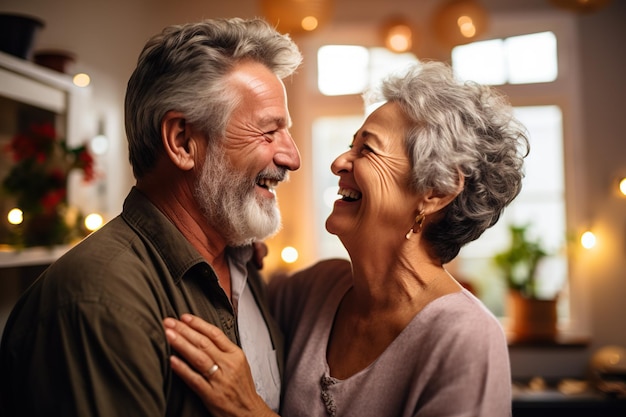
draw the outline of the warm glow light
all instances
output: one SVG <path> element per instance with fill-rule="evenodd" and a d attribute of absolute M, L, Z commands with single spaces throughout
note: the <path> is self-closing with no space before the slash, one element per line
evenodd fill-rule
<path fill-rule="evenodd" d="M 389 37 L 388 42 L 390 49 L 396 52 L 403 52 L 409 49 L 410 45 L 410 42 L 408 38 L 400 34 L 395 34 Z"/>
<path fill-rule="evenodd" d="M 466 38 L 471 38 L 475 36 L 476 32 L 476 28 L 471 17 L 467 16 L 461 16 L 457 21 L 457 25 L 462 36 Z"/>
<path fill-rule="evenodd" d="M 455 46 L 465 44 L 471 42 L 484 33 L 488 24 L 488 17 L 486 9 L 483 7 L 479 0 L 445 0 L 435 11 L 432 21 L 434 33 L 441 43 L 448 46 Z"/>
<path fill-rule="evenodd" d="M 279 32 L 293 34 L 312 31 L 317 29 L 329 21 L 333 13 L 335 0 L 260 0 L 261 11 L 266 20 L 272 25 L 277 27 Z"/>
<path fill-rule="evenodd" d="M 411 33 L 408 27 L 403 26 L 401 27 L 397 27 L 398 32 L 391 35 L 389 39 L 389 43 L 390 49 L 396 52 L 403 52 L 409 50 L 411 46 Z"/>
<path fill-rule="evenodd" d="M 90 149 L 95 155 L 101 155 L 105 154 L 108 149 L 109 143 L 108 138 L 101 133 L 93 138 L 89 143 Z"/>
<path fill-rule="evenodd" d="M 622 178 L 619 182 L 619 189 L 621 193 L 622 194 L 626 196 L 626 178 Z"/>
<path fill-rule="evenodd" d="M 304 18 L 303 18 L 301 22 L 301 25 L 303 29 L 307 31 L 311 31 L 315 30 L 318 26 L 318 19 L 313 16 L 308 16 Z"/>
<path fill-rule="evenodd" d="M 90 83 L 90 76 L 84 73 L 77 73 L 73 78 L 73 82 L 76 86 L 81 87 L 85 87 L 89 85 Z"/>
<path fill-rule="evenodd" d="M 15 224 L 13 225 L 21 224 L 23 220 L 23 213 L 20 209 L 16 208 L 12 208 L 8 213 L 7 218 L 10 224 Z"/>
<path fill-rule="evenodd" d="M 297 260 L 299 256 L 298 252 L 294 247 L 288 246 L 281 251 L 281 257 L 284 262 L 289 263 L 293 263 Z"/>
<path fill-rule="evenodd" d="M 389 50 L 396 53 L 403 53 L 413 49 L 413 28 L 411 23 L 406 20 L 403 16 L 396 16 L 388 19 L 386 21 L 381 27 L 381 36 L 385 46 Z"/>
<path fill-rule="evenodd" d="M 102 216 L 96 213 L 92 213 L 85 217 L 84 223 L 86 228 L 91 231 L 94 231 L 100 228 L 103 224 L 103 220 Z"/>
<path fill-rule="evenodd" d="M 585 249 L 589 249 L 593 248 L 596 244 L 596 237 L 591 231 L 587 231 L 582 234 L 581 239 L 581 244 Z"/>

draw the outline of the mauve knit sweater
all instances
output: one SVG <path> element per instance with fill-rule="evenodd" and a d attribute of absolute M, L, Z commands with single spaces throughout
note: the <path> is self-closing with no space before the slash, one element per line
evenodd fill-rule
<path fill-rule="evenodd" d="M 339 380 L 330 376 L 326 353 L 330 331 L 339 303 L 351 285 L 351 266 L 346 260 L 330 260 L 321 262 L 288 278 L 275 278 L 270 283 L 270 299 L 273 312 L 285 334 L 288 355 L 283 383 L 284 395 L 281 411 L 282 417 L 321 417 L 330 416 L 381 417 L 408 416 L 431 417 L 505 417 L 511 415 L 511 381 L 508 351 L 504 333 L 499 322 L 476 297 L 466 290 L 444 296 L 433 301 L 417 314 L 404 330 L 370 366 L 345 380 Z"/>

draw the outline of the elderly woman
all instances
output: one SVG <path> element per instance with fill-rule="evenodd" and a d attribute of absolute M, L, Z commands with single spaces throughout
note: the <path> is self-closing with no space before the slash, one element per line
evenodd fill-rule
<path fill-rule="evenodd" d="M 518 195 L 523 177 L 522 164 L 529 148 L 524 128 L 512 117 L 510 105 L 492 89 L 472 83 L 458 84 L 447 65 L 428 61 L 384 81 L 376 100 L 384 102 L 367 119 L 354 136 L 350 149 L 333 161 L 332 170 L 339 178 L 339 198 L 326 222 L 327 230 L 340 238 L 352 261 L 325 260 L 288 278 L 271 280 L 270 287 L 272 308 L 286 338 L 287 357 L 281 416 L 505 416 L 511 414 L 511 385 L 508 352 L 504 333 L 497 319 L 443 267 L 455 257 L 462 246 L 474 240 L 497 221 L 504 208 Z M 196 317 L 186 315 L 179 321 L 166 318 L 165 325 L 170 343 L 192 366 L 172 356 L 172 369 L 197 391 L 209 409 L 217 415 L 272 415 L 255 392 L 241 351 L 211 326 Z"/>

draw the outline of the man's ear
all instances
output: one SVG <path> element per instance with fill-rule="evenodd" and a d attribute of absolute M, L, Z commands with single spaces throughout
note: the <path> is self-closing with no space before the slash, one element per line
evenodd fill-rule
<path fill-rule="evenodd" d="M 161 122 L 161 136 L 166 154 L 173 164 L 182 170 L 189 170 L 194 167 L 196 154 L 198 150 L 197 144 L 192 135 L 191 127 L 182 113 L 174 111 L 170 111 L 166 113 Z"/>

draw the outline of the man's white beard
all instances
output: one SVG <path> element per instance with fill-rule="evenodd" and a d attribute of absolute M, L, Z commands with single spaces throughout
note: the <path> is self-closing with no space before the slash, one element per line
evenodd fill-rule
<path fill-rule="evenodd" d="M 206 219 L 210 225 L 220 232 L 229 246 L 241 246 L 249 244 L 256 240 L 263 240 L 278 232 L 281 226 L 281 218 L 276 199 L 267 199 L 257 200 L 255 190 L 256 178 L 249 178 L 235 170 L 229 163 L 222 150 L 219 146 L 209 146 L 203 170 L 195 185 L 194 195 L 203 212 Z"/>

